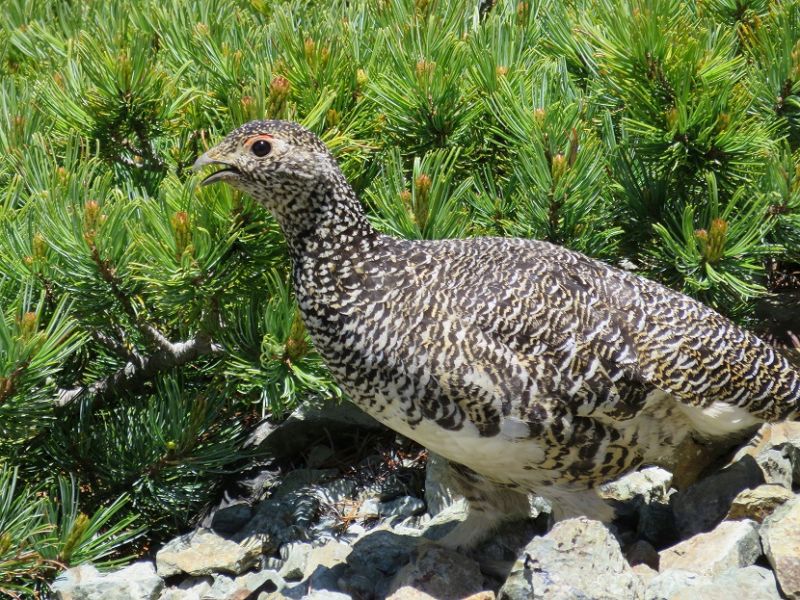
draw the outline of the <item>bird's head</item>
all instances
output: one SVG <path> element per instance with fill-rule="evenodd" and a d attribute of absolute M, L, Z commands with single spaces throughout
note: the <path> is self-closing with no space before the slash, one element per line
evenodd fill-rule
<path fill-rule="evenodd" d="M 295 123 L 274 121 L 252 121 L 231 132 L 219 143 L 197 159 L 193 168 L 197 171 L 209 165 L 222 167 L 202 180 L 201 185 L 224 182 L 252 196 L 277 216 L 288 208 L 286 203 L 292 203 L 295 211 L 299 208 L 314 208 L 298 206 L 310 194 L 328 180 L 336 177 L 339 171 L 335 160 L 323 142 L 310 131 Z"/>

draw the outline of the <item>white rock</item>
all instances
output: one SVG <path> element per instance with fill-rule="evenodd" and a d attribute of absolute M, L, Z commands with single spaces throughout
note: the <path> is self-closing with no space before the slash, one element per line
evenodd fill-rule
<path fill-rule="evenodd" d="M 732 568 L 741 568 L 754 564 L 762 552 L 757 526 L 751 519 L 742 521 L 724 521 L 713 530 L 707 533 L 700 534 L 664 550 L 660 554 L 660 570 L 677 569 L 694 572 L 700 575 L 715 575 Z"/>
<path fill-rule="evenodd" d="M 782 591 L 787 598 L 794 600 L 800 599 L 800 497 L 796 497 L 779 508 L 764 521 L 761 530 L 761 537 L 765 553 L 774 571 Z"/>
<path fill-rule="evenodd" d="M 504 600 L 565 600 L 577 598 L 591 598 L 599 600 L 639 599 L 644 596 L 644 584 L 625 561 L 617 541 L 602 523 L 584 518 L 561 521 L 545 536 L 536 538 L 528 544 L 521 558 L 517 560 L 509 577 L 501 589 L 499 597 Z"/>
<path fill-rule="evenodd" d="M 156 558 L 158 574 L 164 577 L 182 573 L 193 575 L 203 575 L 221 573 L 240 574 L 254 565 L 263 548 L 262 542 L 257 539 L 249 539 L 239 543 L 222 537 L 209 530 L 201 529 L 172 540 L 158 551 Z"/>
<path fill-rule="evenodd" d="M 136 562 L 118 571 L 105 574 L 101 574 L 93 567 L 87 566 L 79 567 L 71 574 L 72 569 L 57 578 L 52 587 L 60 600 L 156 600 L 159 596 L 164 584 L 162 579 L 157 576 L 152 562 Z"/>
<path fill-rule="evenodd" d="M 773 484 L 764 484 L 752 489 L 746 489 L 739 493 L 733 501 L 726 517 L 727 520 L 739 520 L 748 518 L 760 523 L 780 506 L 795 496 L 790 491 L 781 485 Z"/>
<path fill-rule="evenodd" d="M 717 576 L 711 582 L 701 582 L 691 587 L 682 589 L 672 596 L 669 600 L 731 600 L 735 599 L 750 600 L 780 600 L 781 597 L 777 589 L 775 578 L 772 572 L 764 568 L 756 566 L 750 566 L 745 568 L 732 570 Z"/>

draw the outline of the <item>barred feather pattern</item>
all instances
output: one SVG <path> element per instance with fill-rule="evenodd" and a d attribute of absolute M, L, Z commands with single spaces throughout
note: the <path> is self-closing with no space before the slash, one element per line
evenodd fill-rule
<path fill-rule="evenodd" d="M 512 490 L 560 498 L 567 492 L 587 491 L 644 463 L 674 466 L 676 448 L 689 436 L 703 440 L 735 440 L 765 421 L 797 418 L 800 407 L 800 375 L 775 348 L 695 300 L 646 279 L 560 247 L 534 240 L 489 238 L 437 241 L 406 241 L 379 234 L 370 225 L 354 193 L 326 148 L 314 135 L 295 125 L 270 121 L 249 123 L 207 153 L 205 160 L 235 167 L 230 183 L 261 201 L 279 221 L 291 250 L 294 287 L 308 331 L 335 378 L 354 402 L 382 422 L 462 466 L 460 471 Z M 248 141 L 255 135 L 267 135 L 273 141 L 273 153 L 263 159 L 248 154 Z"/>

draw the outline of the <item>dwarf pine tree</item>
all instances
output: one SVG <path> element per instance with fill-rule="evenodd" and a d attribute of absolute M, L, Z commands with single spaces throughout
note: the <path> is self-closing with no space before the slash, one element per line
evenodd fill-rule
<path fill-rule="evenodd" d="M 288 283 L 288 257 L 279 230 L 266 212 L 224 185 L 200 190 L 189 168 L 199 153 L 234 127 L 250 119 L 296 119 L 326 140 L 381 231 L 409 238 L 516 236 L 548 240 L 632 269 L 700 299 L 733 318 L 746 321 L 766 287 L 766 266 L 800 262 L 800 1 L 740 0 L 496 0 L 356 0 L 69 2 L 63 0 L 5 0 L 0 32 L 0 586 L 0 594 L 34 594 L 64 565 L 118 562 L 182 527 L 218 493 L 223 476 L 245 466 L 255 453 L 244 442 L 260 418 L 278 418 L 303 400 L 341 396 L 307 338 Z"/>

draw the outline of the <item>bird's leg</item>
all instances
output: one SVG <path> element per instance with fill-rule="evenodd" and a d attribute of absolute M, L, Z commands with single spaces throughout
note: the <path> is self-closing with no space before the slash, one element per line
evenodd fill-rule
<path fill-rule="evenodd" d="M 511 489 L 494 483 L 468 468 L 456 463 L 448 462 L 447 483 L 455 493 L 461 495 L 466 499 L 468 506 L 467 518 L 437 542 L 449 548 L 458 549 L 470 549 L 483 540 L 504 521 L 529 517 L 531 512 L 528 494 Z"/>

